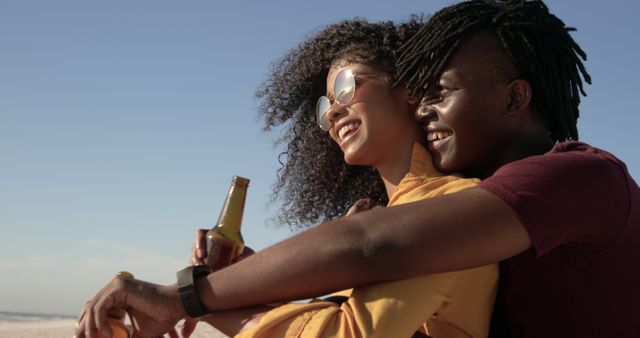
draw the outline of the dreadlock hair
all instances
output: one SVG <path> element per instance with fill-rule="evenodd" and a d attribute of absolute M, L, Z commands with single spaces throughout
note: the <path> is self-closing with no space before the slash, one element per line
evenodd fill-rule
<path fill-rule="evenodd" d="M 413 88 L 415 93 L 422 92 L 438 81 L 449 59 L 455 52 L 460 43 L 474 34 L 485 32 L 497 37 L 498 42 L 504 49 L 503 54 L 514 67 L 518 77 L 528 81 L 531 85 L 533 93 L 532 106 L 537 112 L 550 133 L 553 142 L 578 139 L 577 121 L 579 114 L 580 93 L 586 96 L 583 87 L 582 78 L 590 85 L 591 79 L 582 62 L 586 57 L 585 53 L 569 34 L 574 28 L 567 27 L 559 18 L 549 12 L 547 6 L 540 0 L 510 0 L 506 1 L 492 0 L 474 0 L 453 5 L 437 12 L 406 45 L 402 47 L 398 65 L 398 80 Z"/>
<path fill-rule="evenodd" d="M 315 115 L 316 101 L 326 90 L 326 78 L 334 61 L 365 64 L 389 75 L 391 83 L 395 83 L 396 50 L 418 30 L 420 23 L 418 17 L 412 17 L 408 22 L 399 25 L 389 22 L 371 23 L 358 18 L 329 25 L 301 43 L 273 64 L 266 80 L 258 90 L 256 96 L 260 102 L 259 113 L 265 122 L 264 128 L 266 132 L 277 127 L 282 131 L 275 145 L 286 144 L 286 150 L 281 153 L 278 159 L 281 164 L 276 181 L 273 187 L 272 202 L 278 201 L 282 205 L 274 219 L 278 224 L 288 224 L 291 229 L 298 229 L 342 216 L 358 198 L 369 197 L 379 203 L 387 203 L 387 197 L 384 185 L 376 170 L 371 167 L 346 165 L 342 152 L 328 134 L 320 129 Z"/>

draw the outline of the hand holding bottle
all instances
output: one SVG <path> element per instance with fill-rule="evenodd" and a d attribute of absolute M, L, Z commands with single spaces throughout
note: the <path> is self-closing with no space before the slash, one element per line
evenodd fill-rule
<path fill-rule="evenodd" d="M 189 265 L 205 265 L 209 267 L 211 271 L 215 271 L 225 267 L 237 261 L 245 251 L 244 241 L 240 231 L 247 189 L 249 184 L 249 179 L 237 176 L 232 177 L 231 185 L 216 225 L 211 230 L 203 229 L 196 230 L 196 239 L 192 247 L 192 255 Z M 197 319 L 186 318 L 181 331 L 183 337 L 188 338 L 193 332 L 197 323 Z M 253 249 L 249 251 L 253 254 Z"/>
<path fill-rule="evenodd" d="M 192 246 L 192 255 L 188 266 L 205 265 L 205 258 L 207 257 L 206 236 L 209 229 L 196 229 L 195 240 Z M 181 336 L 184 338 L 189 338 L 193 333 L 198 322 L 198 319 L 186 318 L 181 329 Z M 255 253 L 255 251 L 249 247 L 245 246 L 242 254 L 234 261 L 237 262 Z"/>
<path fill-rule="evenodd" d="M 249 179 L 238 176 L 233 176 L 230 188 L 215 226 L 206 233 L 206 248 L 207 254 L 204 260 L 205 264 L 213 271 L 223 268 L 233 263 L 242 254 L 244 247 L 244 241 L 241 232 L 241 225 L 248 186 L 249 184 Z"/>
<path fill-rule="evenodd" d="M 201 265 L 205 265 L 205 259 L 207 255 L 206 242 L 206 234 L 210 229 L 197 229 L 195 235 L 195 240 L 192 246 L 192 253 L 190 261 L 189 266 Z"/>
<path fill-rule="evenodd" d="M 209 229 L 196 229 L 195 239 L 192 248 L 192 255 L 188 266 L 205 265 L 205 259 L 207 255 L 207 246 L 206 235 Z M 251 247 L 244 246 L 244 249 L 240 255 L 235 261 L 236 262 L 241 260 L 255 253 L 255 252 Z"/>

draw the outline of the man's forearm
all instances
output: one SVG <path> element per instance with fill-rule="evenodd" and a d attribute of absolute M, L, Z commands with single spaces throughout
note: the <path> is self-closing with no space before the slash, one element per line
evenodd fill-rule
<path fill-rule="evenodd" d="M 197 286 L 203 302 L 210 310 L 228 309 L 248 305 L 263 304 L 309 298 L 352 286 L 355 279 L 364 274 L 367 258 L 358 242 L 365 235 L 359 232 L 356 224 L 352 224 L 353 219 L 349 218 L 321 225 L 272 246 L 222 270 L 213 273 L 206 279 L 199 280 Z M 254 288 L 259 290 L 254 298 Z M 323 276 L 315 279 L 311 276 Z M 357 269 L 350 269 L 350 267 L 360 267 Z"/>
<path fill-rule="evenodd" d="M 201 320 L 211 325 L 226 335 L 232 337 L 242 331 L 250 328 L 258 323 L 261 316 L 265 313 L 272 309 L 272 307 L 266 306 L 256 306 L 254 307 L 243 308 L 230 310 L 218 311 L 201 319 Z"/>
<path fill-rule="evenodd" d="M 528 234 L 515 215 L 500 201 L 488 192 L 476 188 L 458 193 L 395 207 L 377 209 L 357 214 L 324 224 L 279 243 L 242 261 L 198 281 L 197 286 L 203 303 L 211 310 L 227 309 L 317 296 L 338 290 L 378 282 L 401 279 L 429 273 L 457 270 L 493 263 L 512 256 L 528 248 L 530 244 Z"/>

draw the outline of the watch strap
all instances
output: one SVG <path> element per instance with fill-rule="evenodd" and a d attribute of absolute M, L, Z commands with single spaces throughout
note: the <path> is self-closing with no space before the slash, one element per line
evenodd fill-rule
<path fill-rule="evenodd" d="M 185 311 L 190 317 L 195 318 L 203 316 L 210 313 L 210 312 L 202 303 L 200 299 L 195 286 L 195 282 L 198 278 L 206 276 L 210 273 L 210 269 L 206 266 L 201 265 L 197 266 L 191 266 L 176 272 L 178 289 L 178 294 Z"/>

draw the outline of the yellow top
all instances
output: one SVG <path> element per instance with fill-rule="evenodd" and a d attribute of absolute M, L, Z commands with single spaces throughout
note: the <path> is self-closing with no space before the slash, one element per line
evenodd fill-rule
<path fill-rule="evenodd" d="M 418 330 L 434 338 L 453 337 L 484 337 L 488 335 L 490 317 L 493 305 L 498 275 L 498 265 L 494 264 L 474 269 L 426 275 L 414 278 L 345 290 L 333 295 L 346 296 L 346 300 L 340 304 L 329 301 L 315 300 L 305 304 L 291 303 L 275 308 L 264 315 L 256 326 L 238 334 L 236 338 L 254 337 L 259 338 L 282 337 L 286 338 L 339 337 L 371 337 L 394 338 L 410 337 Z M 433 166 L 430 155 L 422 146 L 416 144 L 413 149 L 410 171 L 403 179 L 390 199 L 389 206 L 402 204 L 458 191 L 475 186 L 480 180 L 440 174 Z"/>

